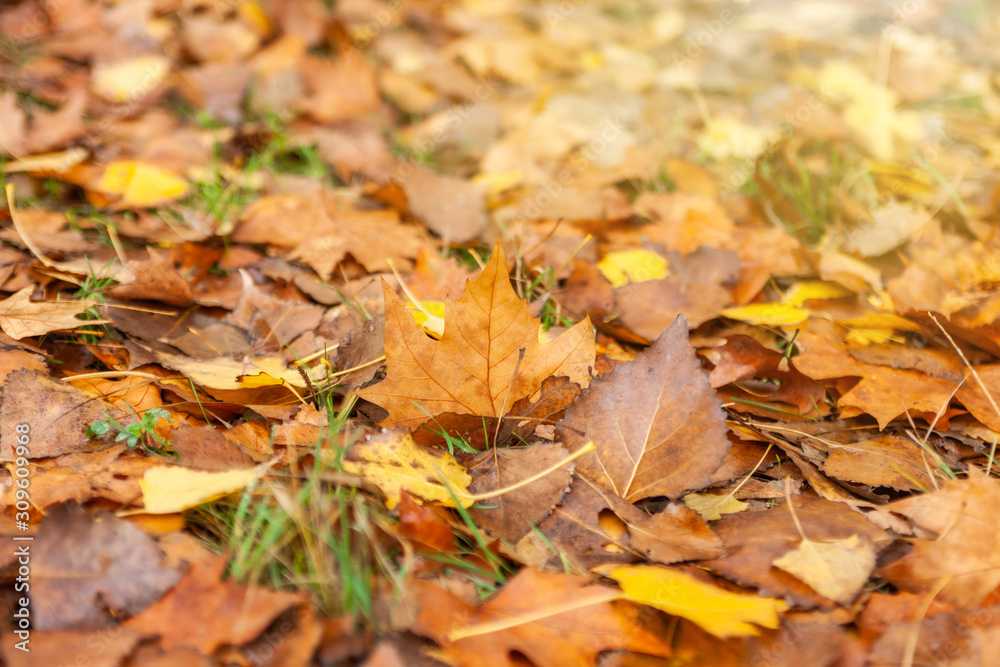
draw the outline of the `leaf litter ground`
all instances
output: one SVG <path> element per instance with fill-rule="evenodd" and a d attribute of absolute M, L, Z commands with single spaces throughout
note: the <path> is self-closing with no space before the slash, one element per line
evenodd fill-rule
<path fill-rule="evenodd" d="M 8 201 L 0 251 L 1 538 L 33 537 L 27 580 L 12 546 L 2 552 L 5 664 L 501 665 L 990 664 L 1000 628 L 998 489 L 993 458 L 1000 435 L 1000 237 L 997 233 L 995 26 L 984 3 L 525 3 L 123 2 L 22 0 L 0 8 L 0 151 Z"/>

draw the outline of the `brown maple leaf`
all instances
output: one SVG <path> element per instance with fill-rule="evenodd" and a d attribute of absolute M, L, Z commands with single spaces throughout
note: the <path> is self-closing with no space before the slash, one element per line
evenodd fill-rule
<path fill-rule="evenodd" d="M 595 343 L 589 319 L 582 321 L 550 343 L 542 344 L 538 338 L 540 321 L 531 317 L 526 303 L 517 297 L 511 285 L 502 248 L 498 240 L 490 261 L 476 280 L 469 283 L 458 301 L 447 303 L 444 334 L 439 342 L 429 338 L 417 324 L 403 303 L 387 285 L 383 283 L 386 308 L 385 349 L 387 376 L 382 382 L 358 392 L 358 396 L 384 407 L 390 415 L 380 424 L 395 427 L 413 427 L 435 415 L 451 413 L 501 417 L 519 400 L 536 392 L 547 377 L 561 375 L 582 386 L 588 385 L 595 357 Z"/>

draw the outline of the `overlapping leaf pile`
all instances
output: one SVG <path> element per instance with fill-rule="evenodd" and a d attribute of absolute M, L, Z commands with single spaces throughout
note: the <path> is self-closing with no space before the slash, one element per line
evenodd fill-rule
<path fill-rule="evenodd" d="M 1000 497 L 994 458 L 1000 433 L 1000 245 L 996 167 L 997 23 L 976 3 L 684 2 L 501 3 L 284 0 L 22 0 L 0 6 L 0 151 L 8 208 L 0 216 L 0 539 L 30 536 L 30 654 L 14 632 L 21 595 L 4 596 L 0 654 L 11 665 L 761 665 L 992 665 L 1000 635 Z M 1 552 L 3 583 L 26 584 L 12 550 Z"/>

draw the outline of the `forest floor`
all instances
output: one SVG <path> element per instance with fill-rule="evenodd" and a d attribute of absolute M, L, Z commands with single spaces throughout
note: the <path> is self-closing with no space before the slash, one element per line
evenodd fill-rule
<path fill-rule="evenodd" d="M 1000 22 L 987 1 L 903 2 L 736 0 L 732 2 L 397 0 L 21 0 L 0 6 L 0 159 L 8 207 L 0 213 L 0 591 L 2 664 L 12 666 L 267 665 L 466 666 L 994 665 L 1000 642 L 1000 490 L 994 458 L 1000 433 L 1000 38 Z"/>

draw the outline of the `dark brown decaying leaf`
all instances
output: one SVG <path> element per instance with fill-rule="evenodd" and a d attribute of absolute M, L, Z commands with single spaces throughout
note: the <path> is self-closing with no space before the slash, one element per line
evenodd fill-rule
<path fill-rule="evenodd" d="M 177 568 L 164 566 L 163 555 L 156 544 L 139 529 L 107 513 L 87 513 L 74 502 L 64 504 L 48 512 L 35 538 L 31 560 L 31 599 L 32 627 L 41 630 L 93 629 L 108 626 L 113 619 L 109 614 L 130 616 L 148 607 L 176 583 L 181 574 Z"/>
<path fill-rule="evenodd" d="M 592 439 L 596 451 L 579 458 L 578 469 L 630 502 L 654 496 L 678 497 L 685 491 L 705 488 L 713 471 L 719 466 L 730 445 L 726 435 L 725 415 L 687 339 L 687 329 L 682 319 L 678 319 L 651 347 L 639 353 L 634 361 L 617 367 L 610 373 L 596 380 L 568 411 L 560 426 L 560 433 L 572 451 Z"/>
<path fill-rule="evenodd" d="M 2 401 L 0 405 L 0 422 L 7 424 L 28 424 L 30 429 L 29 458 L 43 458 L 81 450 L 88 445 L 89 439 L 85 433 L 91 423 L 104 418 L 104 408 L 102 402 L 67 384 L 53 380 L 46 374 L 31 370 L 22 370 L 11 373 L 2 389 Z M 14 433 L 11 429 L 0 436 L 0 460 L 9 461 L 13 460 Z M 101 448 L 106 445 L 96 444 L 91 448 Z"/>
<path fill-rule="evenodd" d="M 571 463 L 525 486 L 480 503 L 490 509 L 469 509 L 470 514 L 479 526 L 495 537 L 514 543 L 544 520 L 561 501 L 569 488 L 573 465 Z M 466 467 L 473 480 L 468 489 L 475 494 L 489 493 L 508 487 L 545 470 L 567 457 L 569 453 L 560 443 L 537 443 L 527 447 L 494 448 L 483 453 Z"/>
<path fill-rule="evenodd" d="M 517 545 L 516 550 L 521 560 L 535 566 L 547 563 L 559 563 L 563 555 L 584 569 L 606 563 L 631 563 L 639 559 L 639 554 L 631 547 L 628 522 L 640 523 L 649 518 L 646 514 L 585 475 L 574 475 L 570 491 L 565 498 L 537 528 L 558 551 L 554 553 L 552 548 L 533 532 L 527 533 Z"/>
<path fill-rule="evenodd" d="M 362 326 L 352 330 L 339 341 L 336 359 L 337 372 L 342 372 L 357 368 L 357 369 L 338 378 L 337 382 L 347 390 L 355 389 L 369 382 L 385 363 L 370 363 L 383 355 L 385 322 L 384 316 L 364 322 Z"/>

